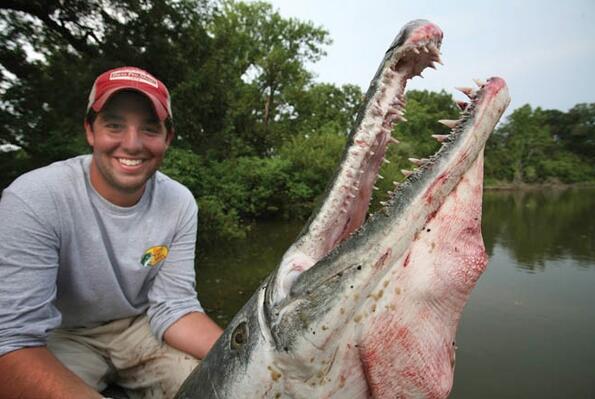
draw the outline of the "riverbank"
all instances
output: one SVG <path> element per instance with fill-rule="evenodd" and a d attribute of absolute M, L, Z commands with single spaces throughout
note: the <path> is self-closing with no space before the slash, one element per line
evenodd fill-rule
<path fill-rule="evenodd" d="M 484 183 L 484 190 L 489 191 L 537 191 L 546 189 L 563 190 L 574 188 L 595 188 L 595 182 L 584 182 L 567 184 L 559 181 L 548 181 L 550 182 L 538 183 L 523 183 L 499 182 L 494 182 Z"/>

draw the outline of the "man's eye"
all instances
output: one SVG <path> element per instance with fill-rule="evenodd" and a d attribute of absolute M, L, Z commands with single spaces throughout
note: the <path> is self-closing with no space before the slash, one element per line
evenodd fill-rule
<path fill-rule="evenodd" d="M 156 127 L 144 127 L 143 130 L 148 134 L 155 135 L 160 133 L 160 129 Z"/>
<path fill-rule="evenodd" d="M 114 123 L 110 123 L 106 125 L 107 128 L 113 130 L 120 130 L 124 127 L 123 126 L 122 124 Z"/>

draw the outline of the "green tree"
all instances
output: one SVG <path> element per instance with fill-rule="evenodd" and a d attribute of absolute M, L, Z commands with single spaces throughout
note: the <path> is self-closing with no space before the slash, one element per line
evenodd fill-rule
<path fill-rule="evenodd" d="M 285 131 L 284 137 L 291 137 L 297 134 L 310 135 L 330 131 L 345 135 L 348 134 L 355 120 L 363 95 L 361 90 L 357 85 L 346 84 L 339 87 L 329 83 L 314 83 L 304 88 L 295 87 L 288 93 L 287 98 L 292 107 L 279 118 L 279 128 Z"/>
<path fill-rule="evenodd" d="M 566 149 L 582 157 L 586 160 L 595 158 L 595 102 L 588 104 L 577 104 L 566 113 L 556 110 L 547 110 L 545 111 L 548 124 L 554 137 L 562 143 Z"/>
<path fill-rule="evenodd" d="M 316 62 L 324 55 L 323 46 L 330 43 L 327 31 L 308 22 L 304 22 L 291 18 L 284 18 L 267 3 L 263 2 L 246 3 L 231 1 L 224 1 L 219 12 L 215 15 L 211 28 L 221 58 L 232 61 L 229 65 L 234 68 L 236 89 L 230 115 L 233 126 L 233 134 L 244 140 L 248 151 L 243 152 L 261 156 L 274 153 L 291 132 L 281 129 L 279 121 L 287 117 L 295 106 L 292 102 L 291 93 L 306 91 L 313 77 L 305 66 L 307 62 Z"/>
<path fill-rule="evenodd" d="M 506 122 L 497 130 L 495 134 L 500 139 L 502 144 L 506 149 L 512 169 L 512 179 L 514 184 L 519 184 L 525 182 L 533 182 L 537 181 L 539 177 L 538 164 L 538 159 L 543 159 L 554 142 L 546 123 L 545 113 L 539 108 L 533 110 L 529 105 L 525 105 L 513 112 Z"/>
<path fill-rule="evenodd" d="M 575 107 L 567 113 L 555 110 L 532 109 L 528 104 L 516 109 L 503 124 L 496 129 L 487 152 L 486 174 L 499 180 L 510 181 L 514 184 L 534 183 L 550 181 L 562 181 L 568 183 L 591 180 L 594 176 L 594 165 L 588 156 L 592 150 L 589 146 L 593 133 L 589 116 L 594 108 L 583 104 Z"/>

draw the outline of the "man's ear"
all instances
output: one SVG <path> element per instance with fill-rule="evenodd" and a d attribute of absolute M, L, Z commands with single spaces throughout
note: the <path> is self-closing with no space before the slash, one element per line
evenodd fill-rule
<path fill-rule="evenodd" d="M 87 141 L 90 146 L 93 147 L 94 145 L 94 134 L 92 126 L 85 120 L 83 125 L 84 125 L 85 132 Z"/>
<path fill-rule="evenodd" d="M 168 148 L 173 140 L 174 136 L 174 129 L 172 128 L 173 129 L 168 129 L 167 131 L 166 140 L 166 144 Z"/>

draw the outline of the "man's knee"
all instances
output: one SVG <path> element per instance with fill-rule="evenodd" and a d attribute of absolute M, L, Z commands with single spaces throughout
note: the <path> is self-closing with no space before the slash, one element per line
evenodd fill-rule
<path fill-rule="evenodd" d="M 129 369 L 119 371 L 119 382 L 121 386 L 125 387 L 130 397 L 147 399 L 158 398 L 172 398 L 189 375 L 201 362 L 193 357 L 176 349 L 164 344 L 160 353 L 150 360 Z"/>
<path fill-rule="evenodd" d="M 47 348 L 63 365 L 80 378 L 87 384 L 97 390 L 102 390 L 106 388 L 106 378 L 112 371 L 106 359 L 91 347 L 63 334 L 51 334 L 48 339 Z"/>

